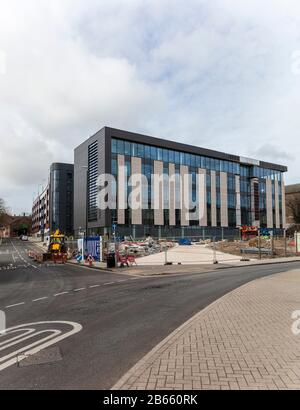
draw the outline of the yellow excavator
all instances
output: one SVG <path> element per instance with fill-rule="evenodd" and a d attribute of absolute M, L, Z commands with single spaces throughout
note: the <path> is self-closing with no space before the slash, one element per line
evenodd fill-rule
<path fill-rule="evenodd" d="M 61 233 L 59 229 L 55 231 L 55 233 L 50 236 L 50 240 L 48 248 L 48 253 L 50 257 L 54 254 L 63 254 L 67 253 L 67 251 L 65 241 L 65 235 Z"/>

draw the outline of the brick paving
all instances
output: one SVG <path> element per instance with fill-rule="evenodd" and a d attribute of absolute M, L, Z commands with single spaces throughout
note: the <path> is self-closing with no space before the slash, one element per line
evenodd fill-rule
<path fill-rule="evenodd" d="M 210 389 L 221 390 L 300 389 L 300 336 L 295 336 L 291 329 L 293 321 L 291 316 L 293 311 L 300 310 L 300 270 L 295 270 L 256 280 L 237 289 L 218 300 L 196 315 L 166 338 L 125 375 L 112 389 L 131 390 L 165 389 L 178 390 L 193 389 L 197 390 Z"/>

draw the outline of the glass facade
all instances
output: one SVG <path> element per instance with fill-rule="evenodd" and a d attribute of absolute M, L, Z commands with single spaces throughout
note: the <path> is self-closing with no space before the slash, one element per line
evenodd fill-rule
<path fill-rule="evenodd" d="M 254 218 L 259 218 L 262 227 L 266 226 L 267 222 L 266 187 L 266 180 L 271 180 L 273 192 L 272 199 L 274 228 L 275 226 L 275 181 L 278 181 L 280 215 L 282 218 L 282 172 L 275 170 L 255 165 L 248 165 L 232 161 L 223 160 L 155 146 L 143 144 L 112 138 L 112 161 L 111 166 L 112 174 L 118 177 L 118 155 L 124 156 L 129 178 L 131 174 L 131 157 L 142 158 L 142 172 L 148 180 L 149 209 L 142 210 L 144 225 L 149 226 L 154 225 L 154 212 L 151 208 L 151 199 L 153 199 L 153 190 L 151 186 L 151 176 L 154 171 L 154 161 L 162 161 L 165 175 L 169 173 L 169 164 L 175 164 L 175 174 L 180 174 L 180 166 L 187 166 L 191 179 L 190 201 L 196 202 L 196 176 L 200 168 L 206 170 L 207 207 L 207 223 L 208 227 L 212 226 L 212 215 L 216 206 L 217 227 L 221 227 L 221 205 L 222 199 L 220 173 L 224 171 L 227 175 L 228 228 L 235 228 L 237 224 L 237 208 L 241 209 L 241 225 L 252 225 Z M 165 203 L 164 218 L 164 225 L 169 226 L 170 222 L 168 206 L 168 190 L 165 190 L 164 199 Z M 212 204 L 212 171 L 214 171 L 216 190 L 216 202 Z M 237 203 L 237 195 L 236 178 L 238 174 L 240 182 L 240 208 Z M 180 211 L 176 209 L 176 226 L 181 227 Z M 126 224 L 131 225 L 131 211 L 126 209 Z M 198 221 L 190 221 L 190 227 L 199 226 Z M 180 198 L 180 192 L 176 186 L 176 203 Z M 253 180 L 257 184 L 253 189 Z M 128 194 L 130 194 L 130 187 L 127 188 Z"/>
<path fill-rule="evenodd" d="M 52 216 L 52 230 L 54 231 L 58 229 L 60 229 L 60 180 L 60 171 L 58 170 L 54 170 L 53 173 L 53 182 L 51 186 Z"/>
<path fill-rule="evenodd" d="M 89 146 L 88 151 L 88 191 L 88 218 L 89 222 L 97 221 L 97 189 L 98 167 L 98 143 L 96 142 Z M 123 151 L 124 149 L 124 141 L 120 141 Z"/>

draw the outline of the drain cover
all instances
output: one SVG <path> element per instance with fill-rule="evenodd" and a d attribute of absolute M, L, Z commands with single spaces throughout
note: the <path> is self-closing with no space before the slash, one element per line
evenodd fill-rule
<path fill-rule="evenodd" d="M 44 350 L 43 350 L 33 355 L 23 356 L 22 355 L 18 357 L 18 367 L 24 367 L 36 365 L 49 364 L 57 362 L 62 360 L 63 358 L 61 353 L 59 347 L 54 347 Z"/>

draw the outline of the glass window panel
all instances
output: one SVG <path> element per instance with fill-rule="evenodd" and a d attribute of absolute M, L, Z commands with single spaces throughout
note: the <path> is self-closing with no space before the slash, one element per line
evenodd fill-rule
<path fill-rule="evenodd" d="M 151 156 L 151 151 L 150 146 L 147 146 L 146 144 L 145 148 L 145 152 L 144 154 L 145 158 L 150 158 Z"/>
<path fill-rule="evenodd" d="M 131 143 L 127 141 L 125 143 L 125 155 L 126 155 L 130 156 L 131 154 Z"/>
<path fill-rule="evenodd" d="M 125 145 L 123 140 L 118 140 L 117 143 L 117 153 L 121 155 L 124 155 L 124 151 Z"/>
<path fill-rule="evenodd" d="M 175 163 L 175 152 L 172 150 L 170 150 L 169 153 L 169 162 L 171 163 Z"/>
<path fill-rule="evenodd" d="M 196 167 L 197 167 L 197 156 L 196 155 L 192 155 L 191 162 L 191 166 Z"/>
<path fill-rule="evenodd" d="M 131 146 L 131 155 L 135 157 L 139 156 L 138 155 L 137 149 L 137 145 L 136 143 L 132 143 Z"/>
<path fill-rule="evenodd" d="M 157 150 L 157 159 L 158 161 L 162 161 L 163 159 L 162 150 L 163 149 L 159 148 Z"/>
<path fill-rule="evenodd" d="M 157 160 L 157 148 L 155 147 L 151 147 L 151 159 L 153 160 Z"/>
<path fill-rule="evenodd" d="M 113 175 L 117 175 L 117 160 L 114 160 L 113 158 L 112 163 L 112 173 Z"/>
<path fill-rule="evenodd" d="M 144 145 L 140 144 L 138 144 L 138 157 L 143 158 L 144 156 L 145 151 L 144 149 Z"/>
<path fill-rule="evenodd" d="M 185 153 L 185 165 L 190 166 L 191 166 L 191 155 L 187 153 Z"/>
<path fill-rule="evenodd" d="M 115 153 L 116 155 L 117 151 L 117 141 L 116 139 L 112 139 L 112 153 Z"/>
<path fill-rule="evenodd" d="M 180 154 L 180 164 L 183 165 L 185 164 L 185 155 L 182 151 Z"/>
<path fill-rule="evenodd" d="M 163 161 L 165 162 L 169 162 L 169 151 L 166 149 L 164 149 L 163 152 Z"/>

